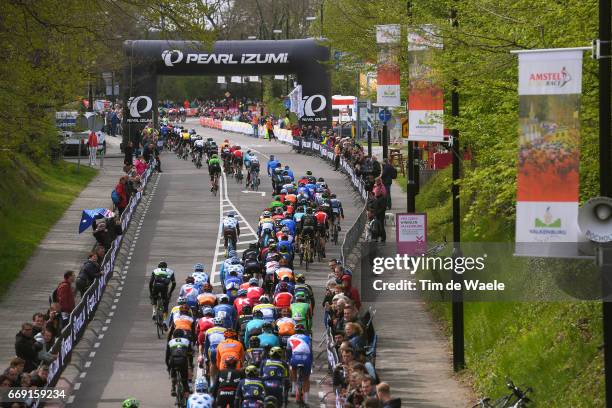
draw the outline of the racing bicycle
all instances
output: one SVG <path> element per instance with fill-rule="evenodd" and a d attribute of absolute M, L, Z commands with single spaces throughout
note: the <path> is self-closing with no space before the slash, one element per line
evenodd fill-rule
<path fill-rule="evenodd" d="M 511 392 L 510 394 L 493 401 L 489 398 L 484 398 L 478 401 L 479 402 L 471 407 L 473 408 L 526 408 L 531 401 L 527 396 L 527 394 L 533 392 L 532 388 L 528 387 L 523 392 L 519 387 L 515 386 L 511 379 L 506 379 L 507 387 Z"/>
<path fill-rule="evenodd" d="M 183 384 L 182 376 L 179 370 L 175 370 L 176 382 L 174 386 L 174 389 L 176 393 L 176 405 L 180 408 L 184 408 L 186 403 L 185 398 L 185 392 Z"/>
<path fill-rule="evenodd" d="M 295 393 L 296 404 L 300 407 L 305 407 L 307 406 L 304 400 L 304 396 L 303 389 L 305 373 L 304 372 L 305 368 L 303 364 L 297 364 L 296 387 Z"/>
<path fill-rule="evenodd" d="M 339 227 L 339 221 L 338 217 L 334 217 L 332 224 L 331 239 L 334 244 L 334 245 L 338 245 Z"/>
<path fill-rule="evenodd" d="M 259 174 L 259 172 L 257 171 L 252 171 L 251 174 L 249 182 L 249 186 L 252 191 L 257 191 L 260 183 Z"/>
<path fill-rule="evenodd" d="M 304 238 L 304 242 L 302 244 L 302 250 L 300 254 L 300 264 L 301 266 L 304 261 L 305 263 L 305 269 L 308 270 L 309 268 L 309 264 L 312 263 L 313 259 L 313 252 L 311 239 L 309 235 L 308 235 Z"/>
<path fill-rule="evenodd" d="M 164 326 L 164 301 L 159 293 L 158 293 L 156 297 L 156 305 L 155 310 L 156 310 L 154 323 L 156 326 L 157 336 L 160 340 L 165 331 Z"/>
<path fill-rule="evenodd" d="M 242 183 L 243 175 L 241 166 L 239 167 L 237 167 L 236 170 L 235 177 L 238 184 L 240 184 Z"/>
<path fill-rule="evenodd" d="M 215 174 L 213 177 L 212 185 L 211 188 L 211 192 L 212 192 L 214 196 L 216 196 L 219 189 L 219 173 L 215 173 Z"/>

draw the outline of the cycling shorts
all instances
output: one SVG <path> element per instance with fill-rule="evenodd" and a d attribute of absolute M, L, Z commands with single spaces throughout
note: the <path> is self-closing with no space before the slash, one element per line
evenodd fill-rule
<path fill-rule="evenodd" d="M 295 369 L 299 365 L 303 365 L 304 369 L 303 373 L 306 377 L 310 376 L 312 365 L 312 355 L 309 353 L 292 353 L 291 357 L 289 362 L 291 367 Z"/>

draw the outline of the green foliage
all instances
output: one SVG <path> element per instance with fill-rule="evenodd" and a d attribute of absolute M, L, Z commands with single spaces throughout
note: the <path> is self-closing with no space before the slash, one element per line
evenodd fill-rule
<path fill-rule="evenodd" d="M 475 226 L 473 237 L 483 236 L 485 232 L 479 218 L 495 217 L 501 228 L 511 234 L 515 213 L 516 170 L 518 129 L 517 58 L 508 52 L 514 49 L 586 46 L 597 34 L 597 0 L 569 0 L 553 2 L 535 2 L 528 0 L 497 1 L 493 0 L 427 0 L 412 2 L 412 15 L 408 17 L 407 2 L 376 0 L 368 1 L 336 0 L 325 2 L 324 35 L 328 38 L 333 49 L 345 52 L 362 62 L 376 63 L 377 47 L 375 41 L 375 25 L 396 23 L 415 26 L 431 24 L 437 25 L 444 47 L 432 61 L 437 81 L 450 93 L 453 79 L 457 79 L 460 98 L 460 119 L 452 120 L 448 105 L 443 118 L 447 128 L 459 128 L 461 144 L 470 148 L 474 158 L 470 166 L 464 166 L 462 182 L 462 202 L 464 222 Z M 581 201 L 598 194 L 598 162 L 592 159 L 598 155 L 598 104 L 596 63 L 589 58 L 584 58 L 583 101 L 581 116 L 582 149 L 581 174 Z M 408 78 L 407 55 L 403 34 L 401 51 L 402 89 L 405 98 Z M 458 27 L 451 27 L 448 18 L 451 7 L 456 7 Z"/>
<path fill-rule="evenodd" d="M 97 170 L 82 165 L 77 173 L 75 165 L 64 162 L 58 165 L 43 163 L 37 166 L 23 156 L 12 156 L 2 155 L 0 159 L 0 268 L 0 295 L 6 290 L 22 269 L 33 252 L 52 226 L 56 223 L 79 193 L 97 174 Z M 75 234 L 78 226 L 75 222 Z"/>

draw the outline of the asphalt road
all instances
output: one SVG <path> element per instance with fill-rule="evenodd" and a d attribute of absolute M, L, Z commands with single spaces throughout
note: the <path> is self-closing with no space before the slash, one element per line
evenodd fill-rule
<path fill-rule="evenodd" d="M 157 339 L 151 319 L 151 308 L 148 297 L 148 276 L 160 260 L 165 260 L 175 272 L 179 286 L 192 270 L 192 265 L 201 262 L 214 271 L 218 270 L 216 263 L 222 261 L 222 244 L 219 238 L 219 224 L 221 212 L 236 210 L 240 216 L 242 234 L 239 249 L 246 248 L 255 237 L 252 230 L 256 229 L 259 213 L 271 202 L 269 178 L 262 174 L 261 194 L 243 192 L 244 188 L 231 179 L 224 179 L 221 193 L 215 197 L 209 191 L 208 173 L 205 167 L 199 170 L 189 161 L 178 160 L 173 153 L 163 152 L 162 157 L 162 175 L 149 191 L 152 199 L 143 223 L 133 225 L 138 234 L 134 246 L 122 249 L 129 252 L 130 265 L 114 312 L 89 364 L 75 381 L 71 407 L 117 407 L 123 399 L 130 396 L 139 399 L 142 407 L 173 407 L 174 403 L 170 393 L 170 381 L 165 369 L 164 358 L 165 342 Z M 342 234 L 348 229 L 360 211 L 362 204 L 356 197 L 347 178 L 321 159 L 293 153 L 289 146 L 199 127 L 191 120 L 186 126 L 194 126 L 204 137 L 212 137 L 219 143 L 226 138 L 237 142 L 245 149 L 250 147 L 259 151 L 260 161 L 265 165 L 268 155 L 273 154 L 284 163 L 289 164 L 297 176 L 310 169 L 318 177 L 324 177 L 343 204 L 346 217 Z M 315 312 L 314 335 L 315 351 L 322 332 L 321 311 L 320 305 L 328 272 L 327 261 L 314 265 L 307 274 L 307 282 L 314 286 L 317 305 Z M 320 406 L 319 398 L 330 389 L 327 382 L 318 387 L 313 384 L 309 401 L 311 406 Z M 315 364 L 313 379 L 321 379 L 326 373 L 325 354 Z M 339 257 L 339 248 L 328 243 L 328 258 Z M 333 407 L 334 399 L 331 395 L 326 404 Z M 215 271 L 213 281 L 219 283 Z M 177 297 L 178 287 L 172 297 Z"/>

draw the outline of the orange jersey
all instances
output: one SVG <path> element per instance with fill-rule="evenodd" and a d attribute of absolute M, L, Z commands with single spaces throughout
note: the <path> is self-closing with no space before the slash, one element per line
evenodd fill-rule
<path fill-rule="evenodd" d="M 231 339 L 226 339 L 217 345 L 217 356 L 216 365 L 219 370 L 226 370 L 225 361 L 229 356 L 234 356 L 238 361 L 237 369 L 241 369 L 241 364 L 244 357 L 244 350 L 243 346 L 239 341 Z"/>
<path fill-rule="evenodd" d="M 281 336 L 290 336 L 294 334 L 295 334 L 295 324 L 296 324 L 294 320 L 288 317 L 282 317 L 284 318 L 279 318 L 275 323 L 278 329 L 278 334 Z"/>
<path fill-rule="evenodd" d="M 197 299 L 200 306 L 211 306 L 211 307 L 215 305 L 217 300 L 216 295 L 215 295 L 211 293 L 203 293 L 199 295 L 198 295 Z"/>
<path fill-rule="evenodd" d="M 175 329 L 181 329 L 187 331 L 191 331 L 192 329 L 193 323 L 194 321 L 192 317 L 188 315 L 180 314 L 176 314 L 178 315 L 175 315 L 173 320 Z"/>
<path fill-rule="evenodd" d="M 291 203 L 295 204 L 297 200 L 297 196 L 294 194 L 288 194 L 285 196 L 285 200 L 288 201 L 293 202 Z"/>
<path fill-rule="evenodd" d="M 290 268 L 286 267 L 280 267 L 275 271 L 278 281 L 282 281 L 285 276 L 288 276 L 290 281 L 293 281 L 293 272 Z"/>

